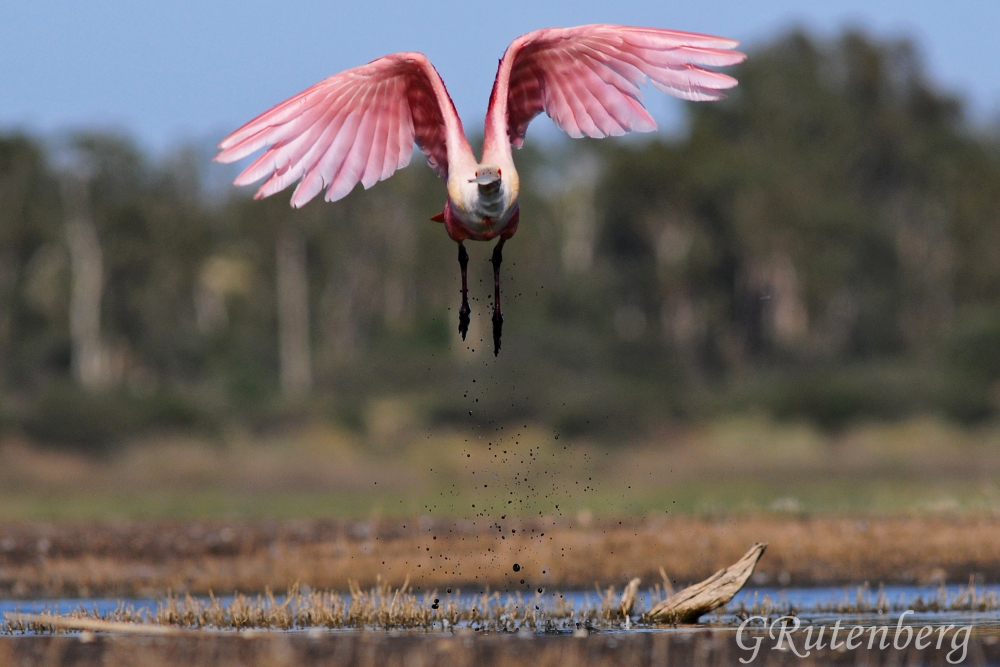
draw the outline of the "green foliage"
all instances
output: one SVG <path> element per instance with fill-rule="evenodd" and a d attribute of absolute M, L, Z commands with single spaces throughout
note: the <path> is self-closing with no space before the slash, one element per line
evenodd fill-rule
<path fill-rule="evenodd" d="M 828 429 L 839 429 L 861 420 L 895 420 L 919 413 L 937 415 L 962 423 L 979 421 L 992 412 L 988 392 L 981 382 L 969 382 L 969 378 L 941 367 L 924 367 L 905 360 L 886 360 L 861 365 L 833 368 L 802 369 L 791 372 L 777 372 L 734 386 L 729 395 L 730 407 L 737 408 L 765 409 L 780 419 L 806 419 Z"/>
<path fill-rule="evenodd" d="M 995 309 L 980 309 L 956 318 L 945 337 L 945 353 L 960 373 L 969 377 L 988 382 L 1000 381 L 1000 312 Z"/>
<path fill-rule="evenodd" d="M 104 453 L 128 438 L 152 431 L 191 430 L 210 433 L 214 428 L 214 418 L 186 398 L 174 393 L 163 392 L 147 395 L 137 395 L 125 392 L 103 393 L 89 393 L 67 383 L 57 383 L 41 392 L 20 421 L 21 428 L 32 439 L 45 445 L 66 446 L 97 454 Z"/>

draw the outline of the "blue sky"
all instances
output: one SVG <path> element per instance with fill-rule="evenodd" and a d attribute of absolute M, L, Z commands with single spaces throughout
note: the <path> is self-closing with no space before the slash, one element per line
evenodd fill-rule
<path fill-rule="evenodd" d="M 1000 3 L 995 0 L 885 0 L 822 2 L 783 0 L 705 0 L 698 2 L 579 0 L 564 3 L 531 1 L 417 3 L 379 0 L 345 3 L 305 0 L 221 2 L 182 0 L 166 2 L 11 0 L 0 7 L 0 129 L 22 128 L 36 133 L 95 126 L 128 132 L 146 147 L 159 152 L 181 140 L 213 141 L 258 113 L 328 75 L 394 51 L 417 50 L 426 53 L 439 69 L 469 130 L 481 125 L 498 57 L 515 36 L 539 27 L 607 22 L 670 28 L 733 36 L 751 47 L 796 24 L 828 36 L 849 25 L 859 26 L 879 36 L 914 38 L 935 81 L 967 100 L 974 117 L 981 121 L 1000 116 L 1000 72 L 996 50 Z M 669 124 L 678 117 L 677 108 L 656 92 L 647 96 L 653 113 Z"/>

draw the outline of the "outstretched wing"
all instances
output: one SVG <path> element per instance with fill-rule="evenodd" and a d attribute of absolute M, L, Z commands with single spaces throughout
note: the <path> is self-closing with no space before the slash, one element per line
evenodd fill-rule
<path fill-rule="evenodd" d="M 414 141 L 427 156 L 429 164 L 445 179 L 449 168 L 445 137 L 454 132 L 464 137 L 457 113 L 440 77 L 426 57 L 418 53 L 397 53 L 374 60 L 366 65 L 338 73 L 269 110 L 223 139 L 216 160 L 228 164 L 266 147 L 266 151 L 237 177 L 235 185 L 249 185 L 267 176 L 254 198 L 267 197 L 302 179 L 291 198 L 291 206 L 299 208 L 326 188 L 326 201 L 335 201 L 347 195 L 359 181 L 367 188 L 410 163 Z"/>
<path fill-rule="evenodd" d="M 491 129 L 499 133 L 503 123 L 510 142 L 517 147 L 522 146 L 528 123 L 544 110 L 558 126 L 574 138 L 616 136 L 631 131 L 649 132 L 656 129 L 656 123 L 643 106 L 640 85 L 650 81 L 658 89 L 683 99 L 701 101 L 725 98 L 723 90 L 736 86 L 738 81 L 728 75 L 705 68 L 738 64 L 746 58 L 744 54 L 733 51 L 738 41 L 705 35 L 649 28 L 597 24 L 570 28 L 543 29 L 521 36 L 511 44 L 500 63 L 491 101 L 497 107 L 506 106 L 506 114 L 487 118 L 487 136 Z"/>

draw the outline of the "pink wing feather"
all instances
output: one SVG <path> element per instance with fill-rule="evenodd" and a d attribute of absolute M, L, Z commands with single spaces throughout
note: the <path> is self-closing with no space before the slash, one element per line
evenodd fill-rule
<path fill-rule="evenodd" d="M 366 65 L 336 74 L 269 110 L 232 133 L 221 142 L 216 160 L 225 163 L 236 161 L 266 147 L 266 151 L 236 178 L 236 185 L 248 185 L 268 176 L 254 197 L 258 199 L 275 193 L 302 179 L 290 200 L 293 207 L 299 208 L 325 189 L 327 202 L 345 197 L 360 181 L 366 189 L 409 163 L 414 141 L 427 156 L 429 164 L 446 180 L 448 171 L 447 135 L 464 136 L 460 121 L 438 73 L 421 53 L 397 53 L 377 59 Z"/>
<path fill-rule="evenodd" d="M 511 44 L 500 63 L 486 122 L 487 143 L 499 143 L 503 134 L 516 147 L 521 147 L 529 122 L 544 110 L 558 126 L 573 137 L 591 137 L 618 136 L 630 131 L 648 132 L 656 129 L 656 123 L 643 106 L 640 85 L 650 81 L 657 89 L 687 100 L 704 101 L 725 98 L 723 90 L 737 86 L 737 81 L 726 74 L 703 68 L 733 65 L 743 61 L 746 55 L 732 50 L 738 41 L 699 34 L 656 29 L 597 24 L 570 28 L 543 29 L 522 35 Z"/>

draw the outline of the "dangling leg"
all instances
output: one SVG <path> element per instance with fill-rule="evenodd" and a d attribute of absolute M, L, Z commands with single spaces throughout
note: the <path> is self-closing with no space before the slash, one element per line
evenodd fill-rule
<path fill-rule="evenodd" d="M 501 341 L 503 318 L 500 306 L 500 282 L 499 273 L 502 260 L 502 248 L 506 240 L 501 238 L 495 247 L 492 257 L 492 261 L 494 272 L 494 289 L 495 287 L 493 314 L 492 315 L 494 347 L 495 356 L 498 356 L 501 345 Z"/>
<path fill-rule="evenodd" d="M 459 332 L 461 333 L 463 341 L 466 339 L 470 322 L 470 317 L 471 309 L 469 305 L 467 295 L 468 291 L 467 284 L 467 267 L 469 259 L 467 252 L 462 242 L 459 242 L 459 253 L 458 257 L 461 269 L 462 287 L 461 291 L 462 295 L 462 302 L 459 314 Z"/>

